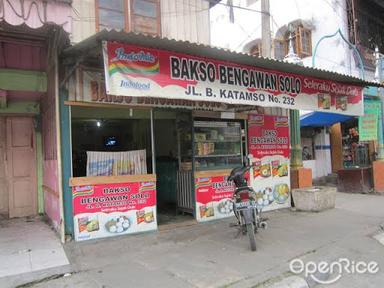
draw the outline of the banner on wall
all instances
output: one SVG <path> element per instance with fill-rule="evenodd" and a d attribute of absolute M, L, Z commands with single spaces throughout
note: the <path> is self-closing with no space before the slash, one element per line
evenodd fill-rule
<path fill-rule="evenodd" d="M 360 116 L 358 121 L 359 131 L 359 141 L 374 141 L 378 139 L 378 133 L 379 121 L 381 121 L 381 102 L 372 100 L 365 100 L 364 105 L 364 116 Z"/>
<path fill-rule="evenodd" d="M 288 117 L 284 116 L 272 116 L 266 115 L 250 114 L 248 121 L 248 151 L 252 156 L 251 161 L 253 165 L 253 174 L 250 175 L 250 183 L 256 193 L 256 197 L 259 205 L 263 206 L 263 210 L 270 210 L 280 208 L 290 207 L 290 171 L 289 167 L 290 163 L 289 158 L 290 153 L 289 134 L 289 126 Z"/>
<path fill-rule="evenodd" d="M 232 199 L 235 188 L 233 181 L 228 181 L 229 171 L 228 175 L 224 176 L 202 177 L 195 177 L 196 213 L 196 217 L 197 221 L 202 222 L 214 220 L 228 217 L 234 215 L 233 210 Z"/>
<path fill-rule="evenodd" d="M 128 234 L 153 230 L 157 230 L 156 201 L 156 182 L 148 181 L 150 182 L 138 182 L 90 185 L 72 187 L 74 218 L 75 240 L 79 241 Z"/>
<path fill-rule="evenodd" d="M 237 64 L 162 50 L 142 47 L 114 42 L 103 42 L 103 49 L 106 90 L 108 95 L 113 95 L 106 101 L 117 104 L 126 102 L 126 97 L 147 97 L 214 102 L 226 104 L 251 105 L 330 112 L 351 115 L 363 115 L 362 87 L 288 73 Z M 95 99 L 95 102 L 105 102 L 107 99 Z"/>

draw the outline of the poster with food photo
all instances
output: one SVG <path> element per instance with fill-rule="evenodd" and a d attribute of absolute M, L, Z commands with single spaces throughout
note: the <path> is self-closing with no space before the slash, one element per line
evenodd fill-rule
<path fill-rule="evenodd" d="M 347 97 L 337 97 L 336 100 L 336 110 L 339 110 L 346 111 L 348 106 L 348 101 Z"/>
<path fill-rule="evenodd" d="M 290 207 L 290 196 L 289 151 L 289 130 L 288 117 L 284 116 L 275 116 L 255 114 L 250 114 L 248 121 L 248 150 L 251 156 L 251 162 L 253 167 L 250 179 L 250 184 L 255 191 L 258 206 L 264 210 L 271 210 L 281 208 Z"/>
<path fill-rule="evenodd" d="M 72 193 L 73 199 L 75 240 L 80 241 L 148 231 L 157 230 L 156 209 L 156 186 L 155 182 L 150 181 L 148 182 L 139 182 L 119 183 L 76 186 L 72 187 Z"/>
<path fill-rule="evenodd" d="M 318 108 L 329 110 L 331 107 L 331 96 L 327 94 L 320 94 L 322 93 L 318 94 Z"/>

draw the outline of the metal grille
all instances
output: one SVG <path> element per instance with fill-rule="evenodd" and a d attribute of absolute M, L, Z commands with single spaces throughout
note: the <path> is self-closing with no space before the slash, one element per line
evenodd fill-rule
<path fill-rule="evenodd" d="M 178 171 L 177 176 L 177 209 L 183 212 L 193 213 L 193 206 L 192 195 L 193 191 L 192 178 L 192 171 Z"/>

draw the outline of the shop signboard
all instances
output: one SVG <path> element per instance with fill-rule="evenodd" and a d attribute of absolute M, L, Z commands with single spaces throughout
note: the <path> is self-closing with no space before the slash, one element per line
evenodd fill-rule
<path fill-rule="evenodd" d="M 227 179 L 229 175 L 224 176 L 217 176 L 199 177 L 199 176 L 195 178 L 196 204 L 196 217 L 197 221 L 202 222 L 224 218 L 235 215 L 233 213 L 233 207 L 231 199 L 232 199 L 235 188 L 233 181 L 228 181 Z"/>
<path fill-rule="evenodd" d="M 136 182 L 74 186 L 72 187 L 74 218 L 75 240 L 79 241 L 128 234 L 153 230 L 157 230 L 156 209 L 156 185 L 153 180 L 148 182 Z"/>
<path fill-rule="evenodd" d="M 306 76 L 243 65 L 168 51 L 112 42 L 104 42 L 103 46 L 106 94 L 110 96 L 95 100 L 95 102 L 124 103 L 133 97 L 138 97 L 164 99 L 174 99 L 192 101 L 242 105 L 253 105 L 330 112 L 351 115 L 362 115 L 363 111 L 362 87 Z"/>
<path fill-rule="evenodd" d="M 256 197 L 259 205 L 263 206 L 263 210 L 269 210 L 286 207 L 290 207 L 290 180 L 289 157 L 290 153 L 289 134 L 289 126 L 288 117 L 284 116 L 276 116 L 253 114 L 249 114 L 248 125 L 248 152 L 252 155 L 251 162 L 253 165 L 253 170 L 250 176 L 250 183 L 256 193 Z"/>
<path fill-rule="evenodd" d="M 378 131 L 379 122 L 381 118 L 381 102 L 372 100 L 366 100 L 364 104 L 364 116 L 360 116 L 358 124 L 359 126 L 359 141 L 373 141 L 378 140 Z"/>

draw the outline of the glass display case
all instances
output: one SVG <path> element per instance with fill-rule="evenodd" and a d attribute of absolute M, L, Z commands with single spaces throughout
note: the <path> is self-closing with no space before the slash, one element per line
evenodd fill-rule
<path fill-rule="evenodd" d="M 242 165 L 242 142 L 241 127 L 240 123 L 236 122 L 200 121 L 194 121 L 194 156 L 195 170 L 198 171 L 204 170 L 225 169 L 236 167 Z"/>

